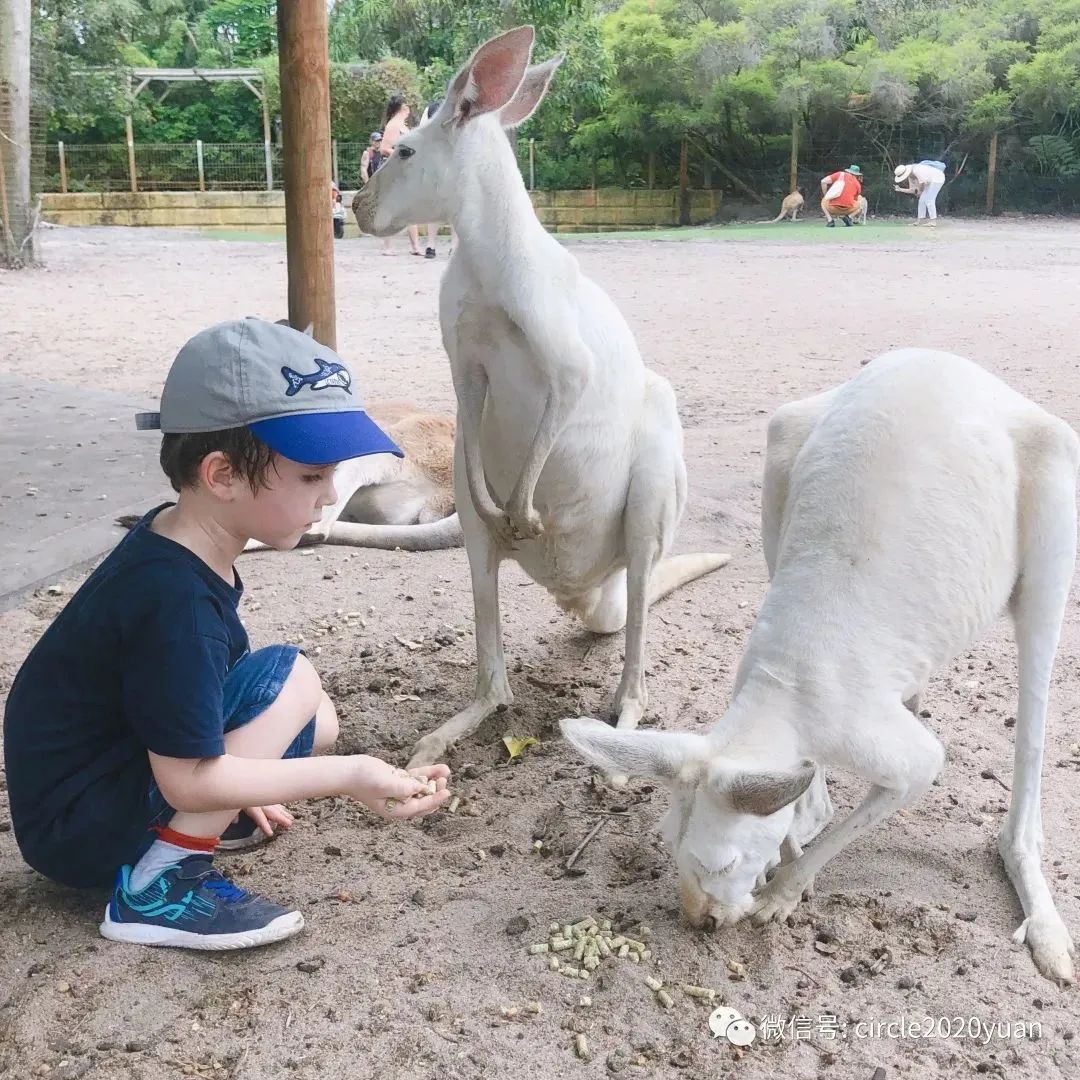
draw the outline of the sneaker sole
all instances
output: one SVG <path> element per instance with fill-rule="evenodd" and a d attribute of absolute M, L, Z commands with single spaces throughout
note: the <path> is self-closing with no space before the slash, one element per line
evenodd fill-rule
<path fill-rule="evenodd" d="M 112 921 L 107 906 L 104 920 L 99 928 L 101 935 L 110 940 L 147 946 L 184 948 L 201 951 L 232 951 L 251 948 L 277 942 L 291 937 L 304 928 L 305 922 L 301 912 L 287 912 L 261 928 L 232 934 L 204 935 L 181 930 L 139 923 L 117 923 Z"/>
<path fill-rule="evenodd" d="M 246 850 L 269 842 L 272 838 L 259 831 L 248 836 L 231 840 L 219 840 L 215 851 L 226 852 Z"/>

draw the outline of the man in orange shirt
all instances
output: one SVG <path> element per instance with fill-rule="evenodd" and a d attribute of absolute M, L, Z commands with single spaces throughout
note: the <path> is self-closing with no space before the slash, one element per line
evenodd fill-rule
<path fill-rule="evenodd" d="M 861 180 L 862 173 L 858 165 L 851 165 L 845 170 L 832 173 L 821 179 L 822 202 L 821 206 L 826 218 L 827 226 L 834 227 L 836 219 L 840 218 L 848 228 L 853 224 L 849 217 L 854 211 L 862 189 Z"/>

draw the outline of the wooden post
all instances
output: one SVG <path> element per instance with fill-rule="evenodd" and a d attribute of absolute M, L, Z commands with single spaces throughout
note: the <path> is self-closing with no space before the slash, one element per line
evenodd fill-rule
<path fill-rule="evenodd" d="M 138 188 L 133 135 L 132 117 L 128 114 L 125 118 L 126 137 L 128 156 L 130 189 L 133 193 L 137 192 Z"/>
<path fill-rule="evenodd" d="M 68 188 L 68 182 L 65 151 L 63 141 L 58 141 L 58 153 L 60 176 L 60 181 L 61 193 L 67 194 Z"/>
<path fill-rule="evenodd" d="M 332 179 L 338 180 L 339 174 L 338 141 L 334 138 L 331 142 L 332 172 Z"/>
<path fill-rule="evenodd" d="M 684 138 L 681 143 L 679 173 L 679 205 L 678 210 L 680 226 L 690 225 L 690 207 L 688 177 L 688 141 Z"/>
<path fill-rule="evenodd" d="M 531 137 L 529 141 L 529 191 L 535 190 L 535 138 Z"/>
<path fill-rule="evenodd" d="M 261 99 L 264 141 L 264 153 L 266 180 L 266 190 L 273 190 L 273 176 L 269 113 L 267 101 L 267 90 L 264 82 L 262 89 Z"/>
<path fill-rule="evenodd" d="M 798 159 L 799 137 L 799 121 L 797 115 L 793 115 L 792 120 L 789 174 L 789 193 L 794 192 L 798 185 Z"/>
<path fill-rule="evenodd" d="M 0 265 L 18 266 L 17 245 L 12 227 L 10 211 L 4 153 L 4 142 L 0 139 L 0 226 L 2 230 L 0 237 Z"/>
<path fill-rule="evenodd" d="M 986 198 L 986 209 L 988 213 L 992 213 L 994 209 L 996 169 L 997 165 L 998 139 L 998 132 L 994 131 L 991 136 L 989 150 Z"/>
<path fill-rule="evenodd" d="M 196 141 L 196 149 L 198 176 L 199 192 L 205 192 L 204 160 L 203 147 L 203 143 L 201 139 Z"/>
<path fill-rule="evenodd" d="M 0 99 L 10 110 L 0 136 L 5 162 L 0 168 L 4 175 L 0 180 L 3 208 L 3 231 L 0 237 L 0 264 L 14 268 L 35 262 L 34 228 L 36 216 L 31 204 L 31 133 L 30 129 L 31 65 L 31 0 L 0 0 Z"/>
<path fill-rule="evenodd" d="M 313 323 L 315 340 L 336 349 L 334 274 L 334 245 L 330 197 L 331 182 L 329 72 L 326 0 L 287 0 L 277 5 L 288 276 L 288 313 L 291 326 L 302 328 Z"/>
<path fill-rule="evenodd" d="M 595 158 L 591 164 L 591 188 L 595 191 L 597 187 L 598 176 L 597 173 L 597 164 Z"/>
<path fill-rule="evenodd" d="M 650 150 L 647 159 L 647 185 L 649 190 L 653 190 L 655 186 L 656 156 L 655 151 Z"/>

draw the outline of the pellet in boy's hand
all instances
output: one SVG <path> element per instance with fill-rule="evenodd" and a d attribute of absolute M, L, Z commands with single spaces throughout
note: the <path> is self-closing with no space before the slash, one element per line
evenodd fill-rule
<path fill-rule="evenodd" d="M 411 798 L 421 798 L 437 794 L 437 783 L 433 778 L 425 782 L 424 788 L 414 794 Z M 387 812 L 392 811 L 402 800 L 390 797 L 385 800 L 384 804 Z"/>

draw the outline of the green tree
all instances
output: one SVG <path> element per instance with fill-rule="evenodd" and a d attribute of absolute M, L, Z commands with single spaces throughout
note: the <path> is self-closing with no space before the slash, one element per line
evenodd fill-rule
<path fill-rule="evenodd" d="M 683 139 L 690 140 L 695 183 L 712 170 L 728 185 L 770 193 L 786 188 L 793 135 L 799 137 L 801 166 L 815 170 L 849 160 L 862 161 L 876 198 L 892 196 L 888 174 L 896 160 L 931 154 L 966 166 L 962 179 L 951 176 L 948 192 L 977 202 L 992 142 L 1007 193 L 1049 205 L 1072 198 L 1080 206 L 1080 179 L 1072 175 L 1070 150 L 1080 154 L 1080 0 L 624 0 L 474 0 L 334 0 L 329 17 L 333 133 L 337 139 L 361 141 L 381 119 L 386 97 L 398 91 L 417 107 L 443 94 L 452 74 L 482 39 L 524 21 L 536 26 L 536 59 L 561 51 L 567 56 L 543 107 L 517 134 L 523 163 L 530 137 L 538 142 L 538 180 L 547 187 L 619 182 L 673 183 Z M 265 72 L 273 109 L 277 82 L 275 7 L 269 0 L 37 0 L 33 48 L 50 117 L 49 138 L 113 143 L 122 139 L 131 67 L 255 65 Z M 140 95 L 132 111 L 138 140 L 261 141 L 260 105 L 241 85 L 154 87 Z"/>

